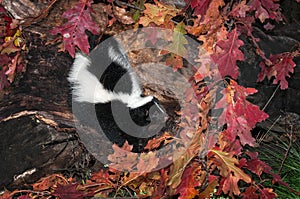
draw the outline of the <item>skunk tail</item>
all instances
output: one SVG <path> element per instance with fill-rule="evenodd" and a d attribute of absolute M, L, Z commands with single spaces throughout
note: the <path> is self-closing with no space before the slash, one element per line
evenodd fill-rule
<path fill-rule="evenodd" d="M 103 86 L 99 81 L 97 77 L 89 71 L 88 72 L 88 67 L 89 67 L 91 63 L 89 59 L 85 56 L 79 53 L 77 53 L 75 57 L 75 60 L 72 66 L 71 70 L 69 74 L 68 80 L 72 85 L 72 91 L 73 99 L 74 99 L 78 102 L 100 103 L 104 103 L 108 102 L 112 100 L 112 93 L 107 90 L 105 90 Z"/>

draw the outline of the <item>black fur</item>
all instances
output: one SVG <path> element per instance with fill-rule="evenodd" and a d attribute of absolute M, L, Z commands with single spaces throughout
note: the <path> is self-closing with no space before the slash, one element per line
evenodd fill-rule
<path fill-rule="evenodd" d="M 159 133 L 163 125 L 165 116 L 166 116 L 164 111 L 157 100 L 154 97 L 153 100 L 135 108 L 131 108 L 126 104 L 119 100 L 115 100 L 104 103 L 95 103 L 95 108 L 97 119 L 103 132 L 111 142 L 115 143 L 121 146 L 127 141 L 133 146 L 133 152 L 141 152 L 149 139 L 154 136 L 153 132 Z M 133 73 L 127 57 L 124 53 L 124 51 L 118 42 L 114 39 L 110 39 L 103 41 L 100 46 L 96 47 L 89 55 L 90 64 L 86 69 L 96 77 L 106 90 L 112 91 L 116 94 L 122 92 L 122 93 L 131 94 L 133 90 L 133 86 L 132 75 L 136 79 L 135 73 Z M 119 57 L 119 58 L 116 62 L 109 51 L 112 48 L 115 55 Z M 92 103 L 94 102 L 82 102 L 82 104 Z M 116 123 L 116 117 L 121 119 Z M 84 122 L 89 123 L 89 120 Z"/>

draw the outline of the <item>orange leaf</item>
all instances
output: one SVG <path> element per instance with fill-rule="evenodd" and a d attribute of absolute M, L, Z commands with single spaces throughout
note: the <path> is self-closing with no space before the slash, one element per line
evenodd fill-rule
<path fill-rule="evenodd" d="M 61 175 L 57 174 L 52 174 L 52 175 L 42 178 L 39 181 L 32 185 L 34 191 L 44 191 L 52 187 L 57 186 L 57 184 L 65 185 L 69 183 L 69 180 L 68 180 Z"/>
<path fill-rule="evenodd" d="M 147 145 L 143 148 L 146 150 L 150 150 L 148 151 L 159 148 L 161 145 L 162 143 L 165 146 L 166 145 L 174 140 L 174 136 L 172 136 L 168 133 L 166 131 L 163 135 L 158 137 L 159 138 L 154 138 L 148 141 Z"/>
<path fill-rule="evenodd" d="M 229 191 L 229 196 L 230 194 L 231 198 L 235 198 L 233 196 L 233 194 L 236 195 L 240 195 L 241 192 L 240 191 L 238 185 L 239 178 L 231 174 L 225 179 L 222 190 L 226 195 Z"/>
<path fill-rule="evenodd" d="M 181 181 L 179 185 L 176 190 L 176 194 L 180 193 L 179 199 L 191 199 L 195 197 L 198 193 L 199 191 L 194 187 L 197 187 L 201 185 L 197 178 L 198 174 L 199 175 L 201 167 L 197 164 L 193 163 L 195 164 L 193 164 L 187 168 L 185 170 L 182 176 Z"/>

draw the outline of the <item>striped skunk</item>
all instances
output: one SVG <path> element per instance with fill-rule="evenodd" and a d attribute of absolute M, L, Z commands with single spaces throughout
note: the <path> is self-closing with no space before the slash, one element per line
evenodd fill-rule
<path fill-rule="evenodd" d="M 110 141 L 121 146 L 127 141 L 133 146 L 133 152 L 140 152 L 151 137 L 155 136 L 163 128 L 166 115 L 164 108 L 160 105 L 157 99 L 152 96 L 144 96 L 137 77 L 132 68 L 126 55 L 125 51 L 118 41 L 112 37 L 105 40 L 87 56 L 77 53 L 72 67 L 69 74 L 68 80 L 72 86 L 73 102 L 85 104 L 94 104 L 98 122 L 103 132 Z"/>

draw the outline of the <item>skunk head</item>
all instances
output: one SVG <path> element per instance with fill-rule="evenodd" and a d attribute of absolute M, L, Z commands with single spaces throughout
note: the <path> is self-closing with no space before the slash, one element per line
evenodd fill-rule
<path fill-rule="evenodd" d="M 153 124 L 160 122 L 164 120 L 165 112 L 165 111 L 158 102 L 159 101 L 155 98 L 154 97 L 151 101 L 142 106 L 132 109 L 129 110 L 131 118 L 132 118 L 134 122 L 140 126 L 144 126 L 149 125 L 152 121 L 152 125 Z"/>

